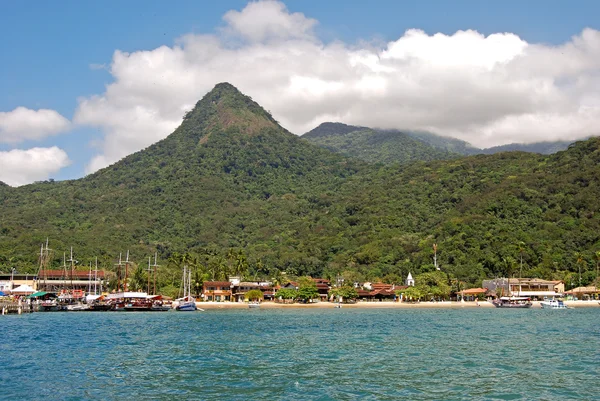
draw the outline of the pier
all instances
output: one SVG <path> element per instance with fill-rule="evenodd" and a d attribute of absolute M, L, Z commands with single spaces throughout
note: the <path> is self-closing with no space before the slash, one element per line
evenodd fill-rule
<path fill-rule="evenodd" d="M 32 306 L 26 303 L 22 303 L 10 301 L 0 301 L 0 315 L 29 313 L 33 312 Z"/>

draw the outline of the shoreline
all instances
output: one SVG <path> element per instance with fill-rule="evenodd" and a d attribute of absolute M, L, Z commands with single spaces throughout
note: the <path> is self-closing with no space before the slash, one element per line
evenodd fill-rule
<path fill-rule="evenodd" d="M 468 308 L 472 309 L 485 308 L 496 308 L 491 302 L 485 301 L 476 302 L 468 301 L 463 302 L 449 301 L 443 302 L 425 302 L 415 303 L 393 302 L 359 302 L 351 304 L 341 304 L 342 309 L 453 309 Z M 330 302 L 320 302 L 305 304 L 296 303 L 292 304 L 283 304 L 270 301 L 265 301 L 260 304 L 260 309 L 326 309 L 335 308 L 336 303 Z M 225 309 L 249 309 L 248 303 L 224 302 L 197 302 L 197 307 L 204 310 Z M 564 303 L 570 308 L 574 309 L 579 308 L 592 308 L 596 307 L 600 308 L 598 301 L 565 301 Z M 532 301 L 534 305 L 529 309 L 541 309 L 540 301 Z"/>

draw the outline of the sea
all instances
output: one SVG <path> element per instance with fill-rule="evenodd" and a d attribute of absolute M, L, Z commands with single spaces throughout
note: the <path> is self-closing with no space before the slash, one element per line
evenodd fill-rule
<path fill-rule="evenodd" d="M 443 309 L 221 309 L 198 312 L 130 313 L 104 312 L 63 312 L 0 316 L 0 400 L 405 400 L 596 400 L 600 398 L 600 308 L 560 310 L 515 310 L 484 308 Z"/>

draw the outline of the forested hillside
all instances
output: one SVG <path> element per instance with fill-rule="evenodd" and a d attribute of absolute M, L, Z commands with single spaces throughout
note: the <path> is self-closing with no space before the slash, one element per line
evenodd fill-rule
<path fill-rule="evenodd" d="M 388 164 L 447 159 L 457 157 L 458 154 L 432 146 L 424 141 L 399 131 L 390 131 L 376 130 L 364 127 L 351 126 L 339 123 L 324 123 L 303 135 L 302 138 L 331 151 L 372 163 L 383 163 Z"/>
<path fill-rule="evenodd" d="M 187 114 L 181 126 L 169 137 L 81 180 L 39 183 L 16 188 L 0 186 L 0 270 L 8 271 L 14 265 L 21 271 L 37 271 L 37 252 L 47 237 L 54 252 L 53 267 L 61 265 L 62 254 L 72 246 L 79 264 L 84 267 L 98 255 L 101 268 L 112 269 L 120 253 L 128 249 L 140 268 L 155 251 L 159 254 L 161 288 L 177 287 L 182 263 L 195 266 L 196 281 L 237 273 L 249 278 L 283 278 L 283 274 L 334 277 L 340 275 L 350 280 L 362 280 L 399 282 L 409 271 L 414 274 L 432 270 L 433 243 L 437 244 L 441 270 L 464 282 L 477 286 L 484 277 L 516 275 L 563 279 L 578 286 L 578 271 L 582 270 L 582 285 L 594 281 L 600 248 L 600 141 L 596 138 L 574 144 L 568 150 L 549 156 L 520 152 L 513 152 L 389 166 L 369 164 L 333 153 L 287 132 L 260 106 L 228 84 L 219 84 Z"/>

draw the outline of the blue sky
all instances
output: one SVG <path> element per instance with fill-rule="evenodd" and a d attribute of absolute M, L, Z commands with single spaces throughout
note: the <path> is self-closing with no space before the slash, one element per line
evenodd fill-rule
<path fill-rule="evenodd" d="M 533 125 L 539 120 L 552 121 L 560 135 L 546 139 L 533 135 L 530 140 L 576 138 L 578 133 L 564 127 L 575 120 L 582 137 L 591 134 L 587 128 L 596 122 L 598 66 L 591 60 L 597 57 L 597 34 L 600 3 L 595 1 L 451 1 L 319 1 L 303 0 L 272 4 L 250 10 L 246 1 L 200 2 L 196 1 L 4 2 L 0 5 L 0 48 L 4 60 L 0 65 L 0 114 L 0 179 L 14 186 L 45 178 L 68 179 L 81 177 L 171 133 L 154 133 L 137 142 L 143 131 L 127 136 L 117 122 L 104 124 L 99 102 L 81 106 L 82 99 L 103 98 L 110 104 L 109 114 L 134 108 L 144 92 L 127 93 L 127 74 L 119 75 L 114 67 L 146 69 L 130 57 L 115 62 L 115 51 L 141 55 L 141 51 L 154 52 L 148 57 L 157 57 L 161 46 L 173 49 L 182 45 L 187 55 L 209 35 L 218 38 L 220 56 L 194 55 L 195 61 L 186 62 L 186 67 L 224 62 L 222 57 L 233 57 L 238 61 L 252 59 L 252 52 L 269 52 L 269 57 L 290 60 L 287 50 L 296 46 L 306 55 L 323 53 L 344 65 L 366 53 L 382 60 L 389 56 L 397 63 L 374 66 L 370 60 L 363 63 L 370 68 L 362 78 L 357 70 L 340 72 L 346 79 L 331 78 L 335 71 L 321 71 L 315 59 L 315 74 L 304 74 L 291 68 L 288 77 L 280 76 L 271 93 L 284 93 L 290 107 L 271 104 L 268 92 L 252 92 L 258 86 L 236 69 L 212 74 L 209 69 L 187 79 L 198 83 L 198 91 L 174 100 L 180 109 L 187 107 L 219 81 L 230 80 L 274 113 L 276 118 L 298 135 L 327 119 L 389 127 L 425 129 L 471 141 L 479 146 L 510 142 L 519 136 L 514 124 Z M 393 120 L 394 110 L 386 111 L 382 105 L 398 98 L 393 94 L 417 83 L 436 81 L 437 87 L 427 85 L 419 93 L 430 91 L 431 96 L 454 98 L 451 89 L 472 86 L 468 81 L 449 79 L 438 70 L 415 77 L 415 72 L 440 64 L 444 71 L 463 71 L 475 67 L 488 69 L 482 79 L 499 80 L 498 65 L 523 63 L 508 71 L 519 80 L 497 82 L 497 87 L 519 87 L 530 81 L 535 89 L 544 88 L 539 99 L 524 100 L 522 109 L 515 109 L 508 93 L 504 104 L 488 106 L 505 111 L 489 117 L 484 109 L 459 122 L 447 116 L 474 108 L 469 102 L 460 110 L 447 110 L 440 104 L 422 104 L 423 109 L 441 108 L 440 114 Z M 34 111 L 49 109 L 68 120 L 68 124 L 20 139 L 19 117 L 7 114 L 20 107 Z M 507 53 L 503 59 L 477 60 L 465 65 L 430 55 L 443 45 L 472 46 L 480 52 Z M 69 161 L 50 159 L 48 165 L 22 171 L 25 159 L 9 151 L 54 147 L 63 150 Z M 177 111 L 164 103 L 147 104 L 141 99 L 146 111 L 132 122 L 149 115 L 160 116 L 144 124 L 169 128 L 175 124 Z M 570 52 L 569 59 L 581 57 L 581 66 L 547 72 L 547 64 L 565 65 L 563 48 Z M 412 97 L 397 100 L 414 116 L 424 114 L 417 106 L 423 99 Z M 376 95 L 381 97 L 376 117 L 368 115 L 360 106 Z M 573 82 L 584 76 L 588 90 L 580 89 L 574 99 L 575 84 L 567 86 L 555 82 Z M 263 13 L 281 17 L 282 25 L 265 29 L 272 21 L 258 17 Z M 577 101 L 580 109 L 561 114 L 555 110 Z M 460 39 L 455 32 L 471 30 L 482 36 Z M 536 77 L 540 67 L 547 82 L 558 86 L 549 89 Z M 410 53 L 410 62 L 421 59 L 420 69 L 409 69 L 406 54 Z M 483 41 L 492 34 L 513 34 L 498 41 Z M 473 96 L 485 96 L 486 89 L 473 86 Z M 194 40 L 181 45 L 180 37 L 194 34 Z M 423 30 L 422 35 L 405 36 L 408 29 Z M 377 93 L 365 94 L 364 85 L 379 88 Z M 106 86 L 117 82 L 115 95 L 106 92 Z M 323 110 L 322 102 L 337 104 L 338 108 Z M 352 92 L 356 98 L 353 104 L 342 101 Z M 552 98 L 555 103 L 542 105 L 542 109 L 531 108 Z M 532 72 L 525 78 L 519 74 L 531 66 Z M 177 70 L 172 61 L 161 68 Z M 431 47 L 431 52 L 422 55 L 418 49 Z M 169 96 L 164 90 L 148 96 Z M 234 9 L 234 15 L 228 21 L 223 17 Z M 232 47 L 238 52 L 234 57 L 226 51 Z M 388 44 L 399 41 L 395 51 Z M 402 87 L 396 77 L 405 76 Z M 591 28 L 591 33 L 583 35 L 584 28 Z M 1 125 L 11 117 L 11 125 Z M 303 113 L 292 113 L 302 106 Z"/>

